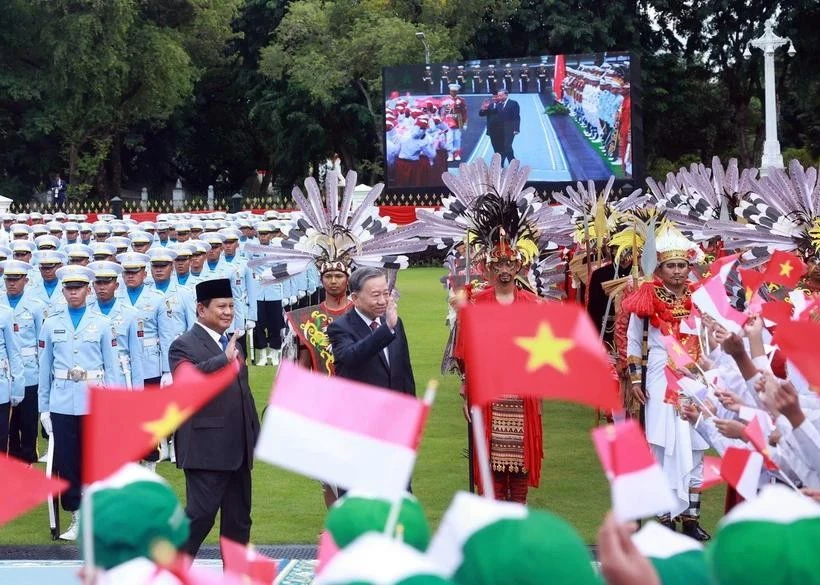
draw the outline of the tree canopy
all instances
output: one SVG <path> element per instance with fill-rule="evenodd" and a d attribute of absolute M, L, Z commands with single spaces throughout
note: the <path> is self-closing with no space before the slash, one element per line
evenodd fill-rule
<path fill-rule="evenodd" d="M 749 41 L 761 34 L 766 17 L 777 15 L 779 34 L 792 38 L 797 55 L 776 54 L 780 139 L 786 154 L 813 164 L 820 156 L 820 74 L 814 57 L 819 48 L 820 5 L 814 0 L 623 0 L 604 3 L 591 0 L 159 0 L 5 0 L 0 25 L 0 194 L 23 200 L 42 187 L 55 171 L 69 180 L 72 197 L 110 197 L 126 185 L 148 186 L 153 191 L 178 177 L 197 190 L 216 183 L 227 193 L 243 188 L 244 180 L 258 169 L 267 170 L 266 180 L 286 191 L 333 151 L 341 154 L 346 167 L 357 169 L 365 182 L 383 180 L 381 73 L 384 66 L 424 62 L 425 51 L 415 34 L 424 32 L 432 62 L 549 54 L 631 50 L 640 56 L 644 141 L 648 172 L 657 176 L 693 160 L 734 156 L 750 167 L 759 160 L 763 142 L 763 57 L 756 49 L 749 60 L 742 55 Z"/>

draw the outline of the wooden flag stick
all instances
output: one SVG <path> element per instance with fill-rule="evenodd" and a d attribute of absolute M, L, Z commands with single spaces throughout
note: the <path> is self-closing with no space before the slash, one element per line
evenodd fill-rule
<path fill-rule="evenodd" d="M 393 501 L 388 516 L 385 527 L 384 534 L 390 537 L 398 536 L 396 531 L 399 517 L 404 498 L 402 494 Z M 438 380 L 432 378 L 427 384 L 423 401 L 428 411 L 434 402 L 438 386 Z M 419 432 L 419 440 L 426 424 L 426 414 Z"/>
<path fill-rule="evenodd" d="M 483 415 L 480 407 L 473 405 L 470 409 L 472 422 L 473 436 L 473 440 L 478 463 L 480 480 L 484 497 L 490 499 L 495 499 L 494 488 L 490 466 L 489 453 L 488 453 Z"/>

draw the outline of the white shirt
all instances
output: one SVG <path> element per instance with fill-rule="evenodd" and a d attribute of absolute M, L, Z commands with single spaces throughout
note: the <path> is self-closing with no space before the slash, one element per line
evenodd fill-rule
<path fill-rule="evenodd" d="M 206 326 L 201 322 L 197 320 L 197 325 L 204 329 L 215 342 L 221 347 L 220 337 L 224 334 L 220 334 Z"/>

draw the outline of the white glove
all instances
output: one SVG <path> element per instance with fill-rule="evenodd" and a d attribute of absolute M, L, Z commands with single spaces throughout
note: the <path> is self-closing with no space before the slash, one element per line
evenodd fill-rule
<path fill-rule="evenodd" d="M 255 328 L 256 322 L 252 320 L 246 320 L 245 324 L 245 328 L 246 330 L 250 330 Z"/>
<path fill-rule="evenodd" d="M 40 414 L 40 420 L 44 429 L 49 436 L 53 434 L 52 424 L 51 419 L 50 412 L 44 412 Z"/>
<path fill-rule="evenodd" d="M 289 297 L 283 297 L 282 301 L 282 306 L 285 307 L 289 305 L 290 304 L 290 300 Z"/>
<path fill-rule="evenodd" d="M 300 299 L 304 298 L 306 296 L 306 292 L 302 290 L 300 290 L 297 295 L 297 298 Z"/>
<path fill-rule="evenodd" d="M 24 397 L 20 397 L 12 396 L 10 399 L 11 405 L 12 407 L 16 407 L 23 401 Z"/>
<path fill-rule="evenodd" d="M 172 384 L 173 380 L 172 374 L 169 372 L 165 372 L 167 373 L 163 373 L 160 382 L 160 387 L 163 388 Z"/>
<path fill-rule="evenodd" d="M 296 296 L 292 296 L 289 298 L 289 302 L 292 306 L 293 305 L 297 304 L 297 298 Z"/>

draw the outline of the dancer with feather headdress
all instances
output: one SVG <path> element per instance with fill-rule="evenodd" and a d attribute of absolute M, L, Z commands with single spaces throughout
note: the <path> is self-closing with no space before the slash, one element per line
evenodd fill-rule
<path fill-rule="evenodd" d="M 471 263 L 480 267 L 488 284 L 480 290 L 467 285 L 463 296 L 451 299 L 455 303 L 540 303 L 539 296 L 528 290 L 523 281 L 528 267 L 542 259 L 539 281 L 546 286 L 553 285 L 548 270 L 553 259 L 540 257 L 541 244 L 552 237 L 552 233 L 569 234 L 572 227 L 566 216 L 556 214 L 553 209 L 534 199 L 534 188 L 524 188 L 530 171 L 515 159 L 503 170 L 500 155 L 495 155 L 489 166 L 482 160 L 460 166 L 458 175 L 445 173 L 442 178 L 453 194 L 443 199 L 443 207 L 436 211 L 419 210 L 417 214 L 424 234 L 448 243 L 466 241 Z M 532 397 L 508 396 L 483 407 L 496 498 L 526 503 L 529 486 L 539 486 L 543 452 L 540 402 Z M 456 328 L 453 356 L 460 365 L 462 354 Z M 469 419 L 465 395 L 465 415 Z"/>

